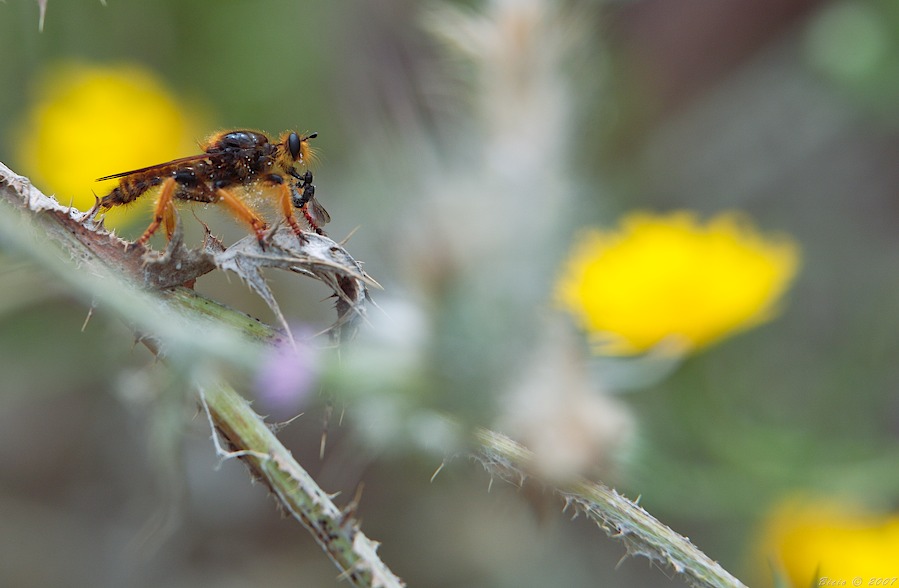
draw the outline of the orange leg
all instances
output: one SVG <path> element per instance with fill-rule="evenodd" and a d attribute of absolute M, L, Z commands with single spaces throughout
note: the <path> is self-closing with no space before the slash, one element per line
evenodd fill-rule
<path fill-rule="evenodd" d="M 306 238 L 303 234 L 300 226 L 295 217 L 291 191 L 288 184 L 281 182 L 274 187 L 278 190 L 278 200 L 283 214 L 291 227 L 299 239 L 301 245 L 306 244 Z"/>
<path fill-rule="evenodd" d="M 173 178 L 168 178 L 163 183 L 154 208 L 154 218 L 141 237 L 137 240 L 137 244 L 142 246 L 145 245 L 152 236 L 158 229 L 165 218 L 168 233 L 169 217 L 174 221 L 174 213 L 172 201 L 175 192 L 176 182 Z"/>
<path fill-rule="evenodd" d="M 176 223 L 175 216 L 175 210 L 173 201 L 170 201 L 164 211 L 164 222 L 167 238 L 170 241 L 174 232 Z"/>
<path fill-rule="evenodd" d="M 266 228 L 266 223 L 251 209 L 239 198 L 229 191 L 220 187 L 215 192 L 220 201 L 224 204 L 239 218 L 250 224 L 254 231 L 260 245 L 264 250 L 264 232 Z"/>

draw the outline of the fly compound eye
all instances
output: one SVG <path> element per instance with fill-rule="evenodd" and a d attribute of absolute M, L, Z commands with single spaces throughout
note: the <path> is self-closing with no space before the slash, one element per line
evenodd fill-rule
<path fill-rule="evenodd" d="M 300 156 L 301 148 L 301 140 L 298 134 L 292 131 L 288 137 L 288 146 L 291 156 L 293 160 L 298 160 Z"/>

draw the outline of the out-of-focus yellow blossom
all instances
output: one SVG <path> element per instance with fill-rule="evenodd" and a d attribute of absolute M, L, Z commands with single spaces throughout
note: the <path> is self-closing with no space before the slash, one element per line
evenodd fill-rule
<path fill-rule="evenodd" d="M 859 585 L 889 585 L 889 579 L 899 576 L 899 515 L 879 516 L 855 507 L 831 501 L 792 498 L 774 508 L 766 522 L 758 547 L 760 575 L 770 578 L 772 568 L 776 575 L 789 581 L 789 585 L 798 588 L 814 585 L 846 586 Z M 888 579 L 886 584 L 871 584 L 878 579 Z M 861 578 L 861 584 L 852 583 L 855 578 Z"/>
<path fill-rule="evenodd" d="M 95 193 L 102 197 L 116 185 L 115 180 L 98 183 L 93 180 L 99 177 L 159 163 L 195 152 L 197 133 L 187 112 L 155 76 L 141 67 L 129 65 L 107 66 L 68 63 L 51 68 L 42 76 L 33 105 L 20 129 L 19 154 L 21 169 L 42 190 L 55 194 L 62 204 L 86 210 L 95 204 Z M 128 206 L 111 210 L 105 217 L 108 225 L 120 225 L 139 210 L 146 211 L 146 206 Z"/>
<path fill-rule="evenodd" d="M 769 319 L 774 313 L 776 303 L 789 285 L 797 269 L 799 255 L 797 246 L 784 236 L 774 239 L 759 234 L 744 217 L 736 213 L 724 213 L 702 225 L 690 211 L 664 215 L 634 213 L 625 218 L 614 232 L 589 232 L 576 244 L 557 288 L 557 299 L 593 338 L 600 352 L 610 354 L 631 354 L 645 352 L 664 342 L 682 351 L 692 351 Z"/>

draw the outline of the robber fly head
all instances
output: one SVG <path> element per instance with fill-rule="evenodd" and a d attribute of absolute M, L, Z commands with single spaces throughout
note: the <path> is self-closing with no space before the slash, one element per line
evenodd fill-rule
<path fill-rule="evenodd" d="M 282 139 L 282 143 L 286 148 L 286 154 L 290 159 L 292 163 L 307 165 L 314 159 L 314 152 L 309 145 L 309 140 L 317 137 L 317 133 L 312 133 L 301 135 L 296 132 L 291 131 Z"/>

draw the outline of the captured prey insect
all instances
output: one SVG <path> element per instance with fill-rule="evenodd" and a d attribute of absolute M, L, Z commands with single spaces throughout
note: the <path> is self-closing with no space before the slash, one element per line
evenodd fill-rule
<path fill-rule="evenodd" d="M 316 200 L 312 174 L 307 169 L 302 173 L 298 170 L 306 167 L 315 156 L 308 141 L 316 137 L 317 133 L 301 135 L 292 131 L 284 132 L 276 143 L 263 133 L 249 130 L 218 132 L 202 144 L 203 153 L 143 168 L 102 177 L 96 181 L 121 178 L 118 186 L 98 201 L 98 209 L 103 210 L 131 203 L 153 188 L 159 187 L 153 219 L 136 243 L 144 246 L 163 223 L 168 239 L 172 236 L 175 226 L 174 200 L 222 204 L 233 216 L 250 225 L 263 249 L 264 237 L 268 223 L 245 202 L 245 197 L 253 191 L 273 195 L 282 214 L 302 243 L 306 241 L 293 210 L 298 208 L 309 225 L 317 234 L 324 234 L 320 227 L 330 221 L 328 213 Z"/>

